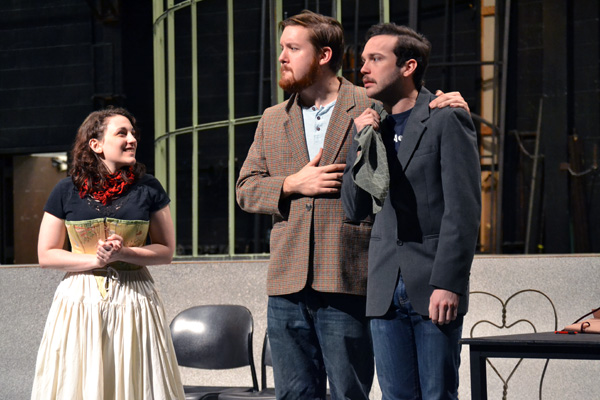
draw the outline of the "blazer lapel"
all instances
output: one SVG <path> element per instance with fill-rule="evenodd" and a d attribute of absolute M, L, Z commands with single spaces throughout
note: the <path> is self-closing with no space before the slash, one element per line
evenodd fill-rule
<path fill-rule="evenodd" d="M 426 131 L 427 125 L 426 123 L 430 115 L 430 110 L 428 105 L 431 100 L 431 93 L 426 89 L 423 86 L 420 91 L 415 105 L 407 122 L 402 139 L 402 142 L 399 148 L 398 157 L 403 170 L 405 171 L 409 164 L 412 157 L 420 142 L 423 135 Z"/>
<path fill-rule="evenodd" d="M 291 148 L 293 161 L 299 170 L 303 167 L 310 161 L 309 159 L 304 130 L 302 113 L 301 108 L 298 102 L 299 96 L 295 94 L 290 97 L 286 108 L 288 119 L 284 122 L 285 136 Z"/>
<path fill-rule="evenodd" d="M 355 101 L 353 93 L 353 85 L 345 79 L 341 78 L 341 84 L 336 103 L 333 110 L 333 113 L 330 119 L 324 141 L 323 154 L 319 165 L 328 165 L 334 163 L 343 145 L 347 132 L 349 132 L 352 123 L 352 119 L 347 112 L 355 106 Z"/>

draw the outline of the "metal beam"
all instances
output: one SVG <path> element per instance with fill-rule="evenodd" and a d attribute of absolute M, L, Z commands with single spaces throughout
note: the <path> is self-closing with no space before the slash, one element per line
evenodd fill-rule
<path fill-rule="evenodd" d="M 233 122 L 235 118 L 235 89 L 234 48 L 234 32 L 233 9 L 233 0 L 227 0 L 227 16 L 228 38 L 228 98 L 229 112 L 228 117 L 229 121 L 228 128 L 228 200 L 228 214 L 229 256 L 235 255 L 235 185 L 236 181 L 235 170 L 235 125 Z"/>
<path fill-rule="evenodd" d="M 198 212 L 199 195 L 198 184 L 199 180 L 198 145 L 198 131 L 194 129 L 192 133 L 192 197 L 191 201 L 192 207 L 192 230 L 191 234 L 192 240 L 192 256 L 198 256 L 199 222 L 199 210 Z M 192 70 L 191 74 L 192 82 L 192 123 L 194 127 L 198 125 L 198 70 L 198 38 L 197 15 L 197 3 L 194 2 L 191 6 L 191 52 Z"/>
<path fill-rule="evenodd" d="M 409 27 L 416 31 L 418 31 L 418 0 L 409 0 Z"/>
<path fill-rule="evenodd" d="M 560 165 L 568 156 L 568 113 L 569 109 L 568 98 L 568 56 L 567 47 L 573 43 L 568 43 L 568 14 L 569 0 L 543 0 L 543 82 L 544 112 L 542 120 L 542 131 L 541 146 L 544 157 L 544 171 L 543 214 L 538 215 L 543 218 L 543 230 L 540 234 L 541 239 L 538 243 L 546 245 L 544 251 L 555 253 L 568 253 L 572 251 L 570 229 L 568 177 L 565 171 L 560 171 Z"/>
<path fill-rule="evenodd" d="M 379 3 L 379 12 L 380 12 L 379 16 L 379 21 L 382 23 L 386 23 L 390 22 L 390 9 L 389 0 L 380 0 Z"/>
<path fill-rule="evenodd" d="M 166 124 L 164 103 L 165 95 L 165 66 L 164 53 L 165 49 L 164 38 L 164 24 L 160 18 L 164 14 L 163 1 L 153 1 L 153 17 L 155 21 L 153 29 L 153 58 L 154 80 L 154 103 L 155 147 L 154 151 L 155 169 L 155 176 L 166 189 L 167 182 L 166 175 L 166 142 L 158 143 L 156 141 L 166 130 Z"/>
<path fill-rule="evenodd" d="M 508 61 L 510 21 L 511 0 L 506 0 L 505 4 L 502 49 L 502 63 L 500 91 L 499 118 L 498 122 L 499 130 L 498 145 L 496 149 L 498 157 L 498 178 L 496 196 L 497 200 L 496 209 L 496 243 L 495 254 L 502 254 L 502 223 L 503 191 L 504 149 L 506 130 L 506 100 L 508 65 Z"/>
<path fill-rule="evenodd" d="M 166 20 L 167 26 L 167 116 L 167 128 L 172 131 L 176 126 L 176 116 L 175 75 L 175 12 L 170 12 L 167 16 Z M 173 222 L 176 242 L 177 240 L 177 189 L 176 138 L 169 138 L 167 147 L 168 149 L 168 166 L 167 170 L 168 174 L 168 191 L 171 201 L 170 205 Z M 167 3 L 169 10 L 174 6 L 174 0 L 168 0 Z"/>
<path fill-rule="evenodd" d="M 269 0 L 270 17 L 271 59 L 271 104 L 274 105 L 282 102 L 284 98 L 282 89 L 278 85 L 281 76 L 278 59 L 279 55 L 279 25 L 282 20 L 282 0 Z"/>

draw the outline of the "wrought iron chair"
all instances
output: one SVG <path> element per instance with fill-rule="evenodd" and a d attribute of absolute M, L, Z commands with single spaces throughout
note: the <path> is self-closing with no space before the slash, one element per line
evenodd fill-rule
<path fill-rule="evenodd" d="M 545 330 L 556 330 L 558 327 L 558 317 L 555 305 L 548 295 L 536 289 L 524 289 L 516 292 L 511 295 L 505 300 L 494 294 L 483 291 L 470 291 L 472 305 L 478 304 L 475 299 L 480 300 L 484 298 L 500 305 L 498 314 L 494 315 L 488 310 L 488 315 L 484 318 L 477 320 L 471 327 L 469 333 L 469 337 L 479 336 L 479 332 L 482 327 L 486 327 L 498 330 L 492 334 L 509 334 L 513 328 L 519 328 L 524 329 L 524 332 L 536 332 L 540 329 Z M 532 320 L 533 314 L 527 318 L 510 315 L 509 308 L 509 304 L 517 303 L 520 298 L 523 301 L 527 301 L 527 307 L 531 308 L 531 301 L 536 298 L 538 306 L 542 304 L 546 304 L 549 311 L 544 319 L 544 326 L 537 326 Z M 508 395 L 510 381 L 521 365 L 523 359 L 519 359 L 513 367 L 505 374 L 501 373 L 494 362 L 487 360 L 487 364 L 502 383 L 502 399 L 506 400 Z M 539 399 L 542 400 L 542 388 L 549 360 L 546 360 L 543 367 L 539 381 Z M 524 298 L 525 295 L 534 296 L 531 298 Z M 470 310 L 471 314 L 478 312 L 475 310 Z M 496 321 L 500 316 L 500 324 Z"/>

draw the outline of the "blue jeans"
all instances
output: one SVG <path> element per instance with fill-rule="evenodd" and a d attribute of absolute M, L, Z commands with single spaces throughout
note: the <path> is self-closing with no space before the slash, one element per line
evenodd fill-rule
<path fill-rule="evenodd" d="M 460 347 L 459 342 L 462 332 L 463 316 L 459 315 L 457 319 L 446 325 L 435 325 L 426 317 L 420 315 L 415 312 L 407 296 L 404 283 L 401 276 L 394 294 L 393 304 L 385 316 L 371 319 L 371 329 L 378 379 L 384 400 L 409 399 L 458 399 L 458 373 L 460 362 Z"/>
<path fill-rule="evenodd" d="M 367 400 L 373 380 L 374 368 L 372 349 L 368 320 L 365 316 L 366 299 L 362 296 L 318 292 L 307 288 L 298 293 L 282 296 L 270 296 L 268 302 L 268 332 L 272 354 L 276 395 L 278 400 L 326 399 L 326 383 L 329 378 L 330 392 L 332 400 L 350 399 L 355 400 Z"/>

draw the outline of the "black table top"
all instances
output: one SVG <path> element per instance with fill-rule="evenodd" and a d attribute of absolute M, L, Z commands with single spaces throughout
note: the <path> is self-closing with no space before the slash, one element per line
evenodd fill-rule
<path fill-rule="evenodd" d="M 467 338 L 461 339 L 460 343 L 470 345 L 521 346 L 555 346 L 578 347 L 585 346 L 591 348 L 600 348 L 600 334 L 588 334 L 584 333 L 572 334 L 557 334 L 553 332 L 541 332 L 539 333 L 515 334 L 508 335 Z"/>

